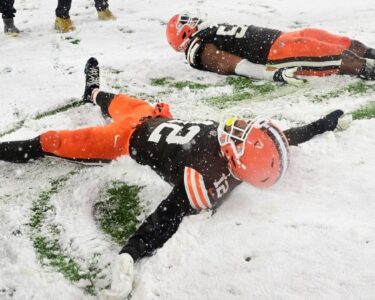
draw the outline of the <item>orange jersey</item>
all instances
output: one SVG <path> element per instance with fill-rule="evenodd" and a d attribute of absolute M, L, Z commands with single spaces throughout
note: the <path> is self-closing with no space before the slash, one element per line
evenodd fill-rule
<path fill-rule="evenodd" d="M 129 155 L 129 144 L 130 138 L 136 127 L 146 119 L 159 117 L 172 118 L 168 105 L 164 103 L 159 103 L 153 106 L 143 100 L 134 98 L 123 94 L 119 94 L 113 98 L 109 107 L 109 115 L 114 121 L 109 125 L 73 130 L 49 131 L 41 135 L 40 140 L 43 151 L 61 157 L 78 160 L 112 160 L 117 158 L 122 155 Z"/>

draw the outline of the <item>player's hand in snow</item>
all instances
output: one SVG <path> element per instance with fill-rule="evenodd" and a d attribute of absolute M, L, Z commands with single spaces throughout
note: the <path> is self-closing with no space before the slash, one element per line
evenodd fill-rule
<path fill-rule="evenodd" d="M 117 256 L 112 266 L 112 274 L 111 285 L 110 289 L 106 290 L 102 290 L 99 295 L 99 300 L 121 300 L 126 299 L 132 290 L 132 285 L 134 277 L 134 262 L 132 257 L 128 253 L 124 253 Z"/>
<path fill-rule="evenodd" d="M 353 118 L 351 114 L 344 114 L 338 119 L 337 130 L 341 130 L 339 131 L 345 130 L 350 126 L 353 120 Z"/>
<path fill-rule="evenodd" d="M 297 67 L 294 67 L 290 68 L 281 68 L 275 71 L 273 78 L 273 80 L 277 82 L 281 82 L 289 84 L 298 86 L 303 84 L 307 82 L 307 80 L 297 77 L 296 73 L 299 69 Z"/>

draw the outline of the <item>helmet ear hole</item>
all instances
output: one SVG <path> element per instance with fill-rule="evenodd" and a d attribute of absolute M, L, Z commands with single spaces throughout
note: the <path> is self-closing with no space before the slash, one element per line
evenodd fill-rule
<path fill-rule="evenodd" d="M 185 39 L 186 37 L 186 32 L 184 32 L 182 36 L 182 39 Z"/>

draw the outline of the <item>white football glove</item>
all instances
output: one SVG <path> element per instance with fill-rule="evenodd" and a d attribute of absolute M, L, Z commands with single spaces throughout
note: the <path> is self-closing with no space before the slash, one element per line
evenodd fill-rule
<path fill-rule="evenodd" d="M 344 114 L 338 119 L 337 130 L 342 131 L 342 130 L 346 130 L 351 124 L 353 120 L 353 118 L 351 114 Z"/>
<path fill-rule="evenodd" d="M 298 72 L 298 67 L 294 67 L 290 68 L 281 68 L 275 71 L 273 78 L 273 80 L 277 82 L 281 82 L 289 84 L 298 86 L 303 84 L 307 82 L 307 81 L 308 80 L 299 78 L 296 75 L 297 70 Z"/>
<path fill-rule="evenodd" d="M 112 275 L 111 288 L 107 290 L 102 290 L 99 295 L 99 300 L 121 300 L 126 299 L 132 290 L 132 285 L 134 277 L 134 262 L 132 257 L 128 253 L 124 253 L 117 256 L 112 266 Z"/>

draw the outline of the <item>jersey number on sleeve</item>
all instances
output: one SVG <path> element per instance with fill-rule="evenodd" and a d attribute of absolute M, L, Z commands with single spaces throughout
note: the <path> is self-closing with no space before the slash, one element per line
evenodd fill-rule
<path fill-rule="evenodd" d="M 163 134 L 163 129 L 168 128 L 173 130 L 171 131 L 165 131 L 168 132 L 166 138 L 166 143 L 171 144 L 184 144 L 188 143 L 193 139 L 195 135 L 199 133 L 200 129 L 200 127 L 196 125 L 193 125 L 187 128 L 188 132 L 184 135 L 179 135 L 181 130 L 185 127 L 182 126 L 174 123 L 163 123 L 156 127 L 155 129 L 150 136 L 148 140 L 152 142 L 158 143 L 160 140 Z"/>

